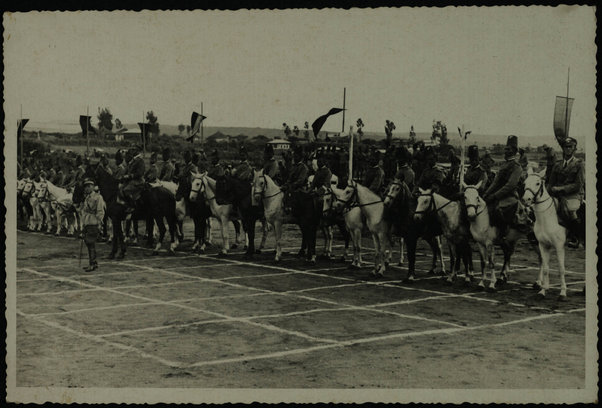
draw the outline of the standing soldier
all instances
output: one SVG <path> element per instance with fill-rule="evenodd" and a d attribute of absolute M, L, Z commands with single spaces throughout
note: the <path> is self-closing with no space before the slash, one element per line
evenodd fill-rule
<path fill-rule="evenodd" d="M 95 244 L 99 235 L 99 226 L 103 221 L 105 210 L 105 204 L 101 195 L 94 190 L 94 183 L 92 179 L 86 179 L 84 182 L 84 192 L 86 196 L 81 213 L 81 220 L 83 227 L 82 238 L 87 247 L 89 256 L 89 266 L 83 269 L 87 272 L 95 271 L 98 267 L 96 259 L 96 251 Z"/>
<path fill-rule="evenodd" d="M 411 158 L 410 153 L 406 147 L 404 146 L 397 149 L 397 158 L 398 164 L 397 171 L 395 175 L 396 179 L 405 183 L 411 191 L 414 189 L 415 179 L 415 174 L 410 166 L 410 162 Z"/>
<path fill-rule="evenodd" d="M 494 204 L 494 209 L 493 223 L 501 229 L 503 237 L 510 226 L 522 230 L 527 226 L 528 222 L 525 211 L 522 211 L 522 206 L 519 201 L 517 192 L 522 174 L 522 169 L 518 161 L 518 151 L 517 136 L 511 135 L 508 137 L 506 146 L 504 150 L 504 156 L 505 162 L 501 167 L 493 182 L 483 195 L 483 199 L 488 203 Z"/>
<path fill-rule="evenodd" d="M 301 147 L 294 147 L 293 160 L 294 164 L 290 170 L 288 179 L 282 189 L 285 193 L 284 197 L 285 201 L 285 208 L 289 213 L 293 202 L 298 202 L 295 199 L 298 192 L 302 190 L 306 184 L 309 173 L 309 170 L 303 161 L 303 151 Z"/>
<path fill-rule="evenodd" d="M 476 145 L 472 145 L 468 147 L 467 157 L 468 155 L 469 165 L 464 176 L 464 184 L 473 186 L 479 184 L 478 193 L 482 196 L 487 187 L 488 183 L 488 178 L 487 173 L 482 167 L 480 162 L 478 146 Z"/>
<path fill-rule="evenodd" d="M 437 164 L 437 156 L 432 146 L 428 146 L 421 152 L 424 162 L 420 167 L 424 167 L 414 189 L 414 195 L 418 194 L 418 188 L 427 189 L 431 189 L 432 192 L 439 192 L 444 182 L 445 176 L 444 172 Z"/>
<path fill-rule="evenodd" d="M 171 160 L 171 152 L 169 148 L 163 148 L 162 154 L 163 164 L 159 176 L 160 180 L 165 181 L 173 182 L 175 169 L 174 165 Z"/>
<path fill-rule="evenodd" d="M 383 170 L 380 165 L 381 158 L 379 150 L 375 150 L 370 158 L 370 167 L 367 171 L 364 177 L 363 181 L 363 185 L 371 190 L 371 191 L 380 196 L 382 186 L 383 186 L 385 174 Z"/>
<path fill-rule="evenodd" d="M 136 145 L 132 150 L 133 156 L 127 167 L 127 173 L 124 178 L 125 184 L 122 189 L 123 197 L 126 202 L 123 203 L 128 205 L 127 212 L 131 212 L 135 209 L 136 203 L 142 193 L 144 186 L 145 164 L 141 154 L 142 149 L 141 146 Z"/>
<path fill-rule="evenodd" d="M 145 181 L 148 183 L 156 183 L 158 180 L 159 174 L 159 170 L 157 164 L 157 153 L 153 152 L 150 157 L 149 162 L 150 162 L 148 170 L 146 170 L 145 177 Z"/>
<path fill-rule="evenodd" d="M 579 239 L 584 240 L 585 236 L 583 221 L 578 212 L 583 202 L 585 181 L 583 161 L 574 156 L 576 148 L 577 142 L 574 138 L 568 137 L 563 141 L 563 159 L 556 162 L 551 172 L 547 187 L 549 194 L 559 199 L 561 220 L 568 227 L 569 233 L 569 246 L 573 248 L 577 248 L 579 244 Z"/>
<path fill-rule="evenodd" d="M 272 144 L 266 144 L 264 152 L 264 160 L 263 171 L 265 175 L 267 175 L 275 181 L 279 185 L 283 184 L 281 179 L 280 181 L 279 167 L 274 157 L 274 150 Z"/>

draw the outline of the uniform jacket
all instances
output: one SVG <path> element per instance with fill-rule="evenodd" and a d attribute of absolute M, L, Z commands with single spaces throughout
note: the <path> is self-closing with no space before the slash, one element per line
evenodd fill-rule
<path fill-rule="evenodd" d="M 291 169 L 287 183 L 292 190 L 298 190 L 302 188 L 306 183 L 309 173 L 307 166 L 304 163 L 300 162 L 299 163 L 295 163 Z"/>
<path fill-rule="evenodd" d="M 487 187 L 488 183 L 488 177 L 486 171 L 482 169 L 480 165 L 475 166 L 469 165 L 464 176 L 464 180 L 465 184 L 470 185 L 475 185 L 481 182 L 481 185 L 478 190 L 480 196 L 482 195 Z"/>
<path fill-rule="evenodd" d="M 141 155 L 136 155 L 128 165 L 127 174 L 134 180 L 138 180 L 142 181 L 144 177 L 145 173 L 145 166 L 144 161 Z"/>
<path fill-rule="evenodd" d="M 158 166 L 154 163 L 149 166 L 149 168 L 145 174 L 145 180 L 148 182 L 152 182 L 156 180 L 158 178 L 159 174 Z"/>
<path fill-rule="evenodd" d="M 407 165 L 400 166 L 397 171 L 395 178 L 399 180 L 404 181 L 407 186 L 412 190 L 414 188 L 415 178 L 415 174 L 411 167 L 410 166 L 406 164 Z"/>
<path fill-rule="evenodd" d="M 99 193 L 93 191 L 86 196 L 81 214 L 82 219 L 81 219 L 83 226 L 94 225 L 101 225 L 104 217 L 105 209 L 105 203 L 102 197 Z"/>
<path fill-rule="evenodd" d="M 330 184 L 332 176 L 332 172 L 330 170 L 327 166 L 321 166 L 316 172 L 314 176 L 311 188 L 312 190 L 323 186 L 330 189 Z"/>
<path fill-rule="evenodd" d="M 384 180 L 385 174 L 383 170 L 380 166 L 373 166 L 368 169 L 364 177 L 363 184 L 373 192 L 379 194 L 383 184 Z"/>
<path fill-rule="evenodd" d="M 253 179 L 253 172 L 251 167 L 247 161 L 242 161 L 236 168 L 234 173 L 234 177 L 242 181 L 247 181 L 251 182 Z"/>
<path fill-rule="evenodd" d="M 170 160 L 164 162 L 160 172 L 160 177 L 159 175 L 160 180 L 165 181 L 173 181 L 175 170 L 175 168 L 173 164 Z"/>
<path fill-rule="evenodd" d="M 217 180 L 224 177 L 225 175 L 225 170 L 222 164 L 221 163 L 217 163 L 216 165 L 211 167 L 208 172 L 208 176 L 213 179 Z"/>
<path fill-rule="evenodd" d="M 124 161 L 116 167 L 114 174 L 114 178 L 117 180 L 121 180 L 127 173 L 127 166 Z"/>
<path fill-rule="evenodd" d="M 518 188 L 522 173 L 522 169 L 519 163 L 515 160 L 507 160 L 501 167 L 492 183 L 486 191 L 485 195 L 490 196 L 493 200 L 498 201 L 511 197 L 516 197 L 516 192 Z"/>
<path fill-rule="evenodd" d="M 551 172 L 547 187 L 548 191 L 553 187 L 560 188 L 561 191 L 557 193 L 552 193 L 552 195 L 565 196 L 577 195 L 579 198 L 583 198 L 584 192 L 584 186 L 585 182 L 584 177 L 584 164 L 581 160 L 573 156 L 568 162 L 566 167 L 564 167 L 564 160 L 560 160 L 556 162 Z"/>
<path fill-rule="evenodd" d="M 267 175 L 274 180 L 279 173 L 279 169 L 278 164 L 274 158 L 271 159 L 266 161 L 263 167 L 263 173 Z"/>
<path fill-rule="evenodd" d="M 422 173 L 417 183 L 415 188 L 419 187 L 423 189 L 431 189 L 435 192 L 437 192 L 443 183 L 445 178 L 445 172 L 436 165 L 429 168 L 425 168 Z"/>

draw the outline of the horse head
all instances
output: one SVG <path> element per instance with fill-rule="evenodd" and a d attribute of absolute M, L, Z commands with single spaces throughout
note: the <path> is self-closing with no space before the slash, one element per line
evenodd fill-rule
<path fill-rule="evenodd" d="M 335 200 L 333 200 L 332 207 L 334 210 L 339 211 L 346 207 L 350 207 L 352 203 L 353 198 L 357 191 L 356 186 L 354 182 L 349 182 L 347 186 L 342 190 L 332 187 L 331 190 L 333 192 Z"/>
<path fill-rule="evenodd" d="M 200 173 L 191 172 L 191 188 L 189 196 L 189 201 L 197 201 L 199 194 L 203 194 L 205 191 L 205 186 L 204 177 L 206 176 L 206 172 Z"/>
<path fill-rule="evenodd" d="M 529 168 L 528 171 L 528 175 L 524 182 L 524 191 L 522 199 L 523 203 L 528 207 L 538 203 L 537 199 L 542 197 L 547 194 L 544 183 L 545 169 L 538 173 Z"/>
<path fill-rule="evenodd" d="M 403 182 L 396 178 L 389 184 L 385 192 L 384 205 L 386 206 L 390 206 L 395 200 L 402 189 L 402 184 Z"/>
<path fill-rule="evenodd" d="M 463 197 L 465 206 L 467 211 L 467 215 L 470 221 L 472 221 L 476 218 L 478 211 L 479 206 L 482 204 L 482 200 L 479 195 L 478 190 L 482 184 L 482 180 L 475 185 L 468 185 L 463 182 Z"/>
<path fill-rule="evenodd" d="M 267 186 L 267 181 L 266 176 L 263 171 L 263 169 L 259 170 L 254 170 L 254 174 L 251 191 L 251 199 L 254 206 L 258 205 L 265 193 Z"/>
<path fill-rule="evenodd" d="M 433 193 L 431 189 L 425 189 L 419 188 L 419 196 L 418 196 L 416 209 L 414 213 L 414 219 L 418 221 L 422 219 L 424 214 L 431 211 L 430 210 L 433 205 Z"/>

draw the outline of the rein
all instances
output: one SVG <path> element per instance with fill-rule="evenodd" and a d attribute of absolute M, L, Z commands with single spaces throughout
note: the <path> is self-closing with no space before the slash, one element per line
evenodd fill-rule
<path fill-rule="evenodd" d="M 418 196 L 428 196 L 431 198 L 429 206 L 427 209 L 419 211 L 415 211 L 415 214 L 420 214 L 427 213 L 431 212 L 432 207 L 435 213 L 444 208 L 448 205 L 452 203 L 452 200 L 447 200 L 449 201 L 441 206 L 441 207 L 437 208 L 434 199 L 432 191 L 430 194 L 421 194 Z"/>
<path fill-rule="evenodd" d="M 486 210 L 487 206 L 485 205 L 480 212 L 478 210 L 481 199 L 479 195 L 477 195 L 477 203 L 475 204 L 465 204 L 466 209 L 470 208 L 474 208 L 475 210 L 475 217 L 477 217 L 481 214 Z M 468 189 L 474 189 L 478 191 L 474 186 L 469 186 L 465 188 Z"/>
<path fill-rule="evenodd" d="M 537 197 L 542 197 L 544 193 L 544 185 L 543 180 L 538 174 L 534 173 L 535 176 L 539 177 L 542 182 L 537 192 L 534 192 L 531 188 L 527 187 L 525 187 L 525 191 L 528 191 L 532 193 L 534 197 L 533 201 L 533 205 L 540 204 L 541 204 L 553 198 L 550 195 L 545 199 L 541 201 L 537 201 Z M 547 208 L 543 210 L 537 211 L 534 208 L 533 211 L 540 212 L 546 211 L 546 210 L 550 208 L 553 203 L 553 199 L 552 202 Z"/>
<path fill-rule="evenodd" d="M 262 200 L 263 200 L 274 197 L 284 192 L 279 188 L 278 187 L 278 191 L 276 193 L 269 196 L 265 196 L 265 189 L 267 186 L 267 179 L 265 175 L 263 175 L 264 182 L 264 186 L 263 190 L 259 191 L 256 191 L 252 194 L 260 196 Z"/>

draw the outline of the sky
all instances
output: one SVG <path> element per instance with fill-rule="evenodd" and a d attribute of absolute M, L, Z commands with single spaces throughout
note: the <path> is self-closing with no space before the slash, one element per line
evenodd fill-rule
<path fill-rule="evenodd" d="M 78 115 L 106 106 L 124 123 L 140 122 L 144 111 L 153 110 L 161 124 L 189 124 L 191 111 L 199 111 L 203 101 L 206 126 L 234 126 L 280 128 L 283 122 L 301 126 L 343 103 L 343 88 L 346 88 L 346 127 L 362 117 L 366 131 L 382 131 L 386 119 L 394 120 L 398 132 L 406 132 L 412 124 L 419 131 L 430 131 L 433 119 L 442 120 L 452 129 L 462 125 L 476 133 L 526 136 L 553 134 L 552 123 L 555 95 L 566 95 L 567 70 L 570 65 L 570 96 L 575 98 L 570 134 L 582 137 L 595 134 L 595 11 L 588 7 L 475 7 L 467 8 L 410 8 L 390 9 L 176 12 L 40 12 L 4 14 L 5 113 L 7 130 L 15 126 L 20 112 L 34 124 L 54 121 L 76 123 Z M 341 114 L 328 120 L 323 130 L 341 131 Z"/>

